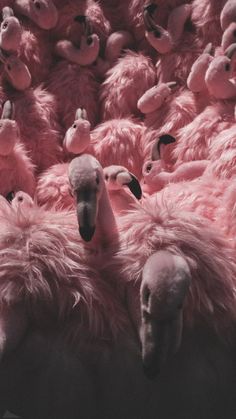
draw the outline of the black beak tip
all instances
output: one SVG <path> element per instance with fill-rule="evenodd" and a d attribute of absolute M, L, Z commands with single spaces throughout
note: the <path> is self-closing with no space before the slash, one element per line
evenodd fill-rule
<path fill-rule="evenodd" d="M 83 240 L 87 242 L 91 241 L 95 232 L 95 226 L 93 227 L 79 227 L 79 232 Z"/>
<path fill-rule="evenodd" d="M 149 15 L 153 15 L 153 14 L 157 8 L 157 5 L 153 3 L 148 3 L 150 4 L 146 4 L 144 7 L 144 11 L 147 11 Z"/>
<path fill-rule="evenodd" d="M 14 191 L 11 191 L 11 193 L 10 191 L 6 197 L 6 200 L 10 203 L 11 203 L 15 196 L 15 195 Z"/>
<path fill-rule="evenodd" d="M 128 183 L 126 184 L 130 190 L 133 195 L 139 200 L 142 198 L 142 190 L 138 180 L 135 176 L 130 173 L 132 180 Z"/>
<path fill-rule="evenodd" d="M 139 201 L 142 197 L 142 192 L 141 187 L 137 190 L 136 197 Z"/>

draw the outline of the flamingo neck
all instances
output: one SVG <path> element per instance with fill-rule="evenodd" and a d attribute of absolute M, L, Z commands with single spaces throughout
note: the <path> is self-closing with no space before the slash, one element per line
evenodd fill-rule
<path fill-rule="evenodd" d="M 99 236 L 100 242 L 104 247 L 108 246 L 115 241 L 118 240 L 118 230 L 116 221 L 108 194 L 107 190 L 104 186 L 104 189 L 100 199 L 99 204 L 97 219 L 97 231 Z"/>

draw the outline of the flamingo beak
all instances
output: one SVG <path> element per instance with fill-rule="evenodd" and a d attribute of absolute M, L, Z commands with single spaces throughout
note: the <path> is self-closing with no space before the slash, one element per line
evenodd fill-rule
<path fill-rule="evenodd" d="M 77 212 L 77 216 L 79 227 L 79 231 L 81 236 L 83 240 L 87 242 L 91 241 L 94 235 L 96 227 L 97 205 L 97 198 L 96 193 L 86 189 L 77 193 L 76 194 Z"/>
<path fill-rule="evenodd" d="M 168 321 L 162 323 L 157 321 L 146 313 L 143 317 L 140 335 L 142 343 L 142 350 L 143 368 L 145 373 L 148 378 L 153 379 L 159 374 L 163 366 L 171 355 L 177 352 L 181 344 L 183 324 L 183 315 L 182 310 L 179 310 L 173 318 Z"/>

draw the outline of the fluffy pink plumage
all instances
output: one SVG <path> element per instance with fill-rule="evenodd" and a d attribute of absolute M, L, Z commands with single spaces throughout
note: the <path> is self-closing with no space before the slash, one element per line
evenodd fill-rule
<path fill-rule="evenodd" d="M 41 15 L 47 2 L 53 11 L 50 28 L 42 28 L 43 22 L 18 11 L 24 29 L 18 53 L 31 72 L 32 81 L 26 67 L 14 85 L 9 58 L 0 53 L 4 66 L 0 100 L 10 99 L 15 104 L 15 119 L 19 126 L 20 137 L 11 154 L 6 156 L 12 140 L 0 142 L 0 173 L 0 193 L 4 194 L 21 189 L 33 197 L 18 192 L 11 205 L 0 196 L 0 301 L 2 308 L 0 322 L 0 356 L 7 355 L 0 364 L 0 418 L 6 407 L 23 417 L 90 419 L 97 417 L 120 419 L 185 417 L 195 419 L 232 419 L 229 406 L 234 392 L 236 277 L 235 248 L 236 219 L 235 120 L 235 76 L 234 49 L 220 46 L 214 59 L 209 45 L 187 80 L 191 66 L 210 40 L 218 48 L 222 33 L 234 19 L 227 15 L 234 0 L 194 0 L 190 3 L 179 0 L 113 0 L 68 0 L 53 0 L 59 15 L 50 0 L 0 0 L 0 5 L 19 6 L 29 5 Z M 170 310 L 168 319 L 168 296 L 178 283 L 171 270 L 175 264 L 187 274 L 190 286 L 176 307 L 183 317 L 183 337 L 174 347 L 157 380 L 148 382 L 143 374 L 142 363 L 145 342 L 140 325 L 157 315 L 156 344 L 159 356 L 172 332 L 164 323 L 175 323 Z M 17 317 L 19 307 L 28 322 L 10 354 L 7 322 L 4 316 L 9 310 Z M 145 268 L 150 256 L 158 257 L 149 283 L 151 292 L 145 295 Z M 141 199 L 140 181 L 144 162 L 143 178 L 153 175 L 148 192 L 154 194 Z M 173 94 L 155 95 L 155 85 L 172 81 Z M 158 137 L 163 135 L 166 148 L 155 148 L 160 157 L 154 158 L 151 150 Z M 165 306 L 163 312 L 152 310 L 149 297 L 156 292 L 158 308 Z M 166 270 L 170 273 L 165 283 L 157 276 Z M 235 28 L 233 23 L 226 42 L 232 42 Z M 34 336 L 39 328 L 41 339 L 35 345 Z M 10 328 L 17 332 L 17 323 L 10 319 Z M 35 197 L 34 168 L 38 176 Z M 177 136 L 177 143 L 172 142 L 169 134 Z M 69 336 L 75 339 L 70 347 Z"/>
<path fill-rule="evenodd" d="M 21 139 L 22 143 L 24 143 L 35 166 L 37 171 L 42 171 L 59 161 L 61 154 L 61 147 L 60 149 L 61 136 L 60 127 L 57 121 L 57 116 L 55 112 L 55 101 L 54 97 L 40 86 L 35 89 L 29 89 L 23 93 L 13 92 L 9 96 L 12 100 L 15 106 L 15 118 L 19 126 Z"/>
<path fill-rule="evenodd" d="M 32 77 L 32 83 L 36 85 L 41 82 L 47 78 L 49 71 L 53 64 L 53 46 L 52 42 L 50 38 L 50 34 L 46 31 L 44 32 L 31 24 L 23 24 L 23 28 L 21 41 L 19 49 L 19 56 L 28 67 Z"/>
<path fill-rule="evenodd" d="M 165 249 L 186 259 L 190 267 L 192 278 L 192 282 L 186 306 L 185 320 L 191 324 L 201 320 L 217 331 L 220 335 L 229 333 L 229 328 L 235 320 L 235 274 L 236 266 L 234 260 L 234 253 L 229 243 L 219 236 L 206 220 L 187 211 L 182 208 L 182 196 L 179 204 L 177 198 L 172 194 L 172 202 L 168 202 L 164 192 L 159 198 L 155 196 L 146 200 L 142 208 L 137 209 L 120 218 L 119 230 L 122 238 L 121 248 L 110 264 L 109 269 L 120 273 L 120 286 L 124 285 L 124 281 L 140 282 L 142 269 L 147 258 L 156 251 Z"/>
<path fill-rule="evenodd" d="M 150 88 L 155 84 L 156 77 L 154 68 L 150 58 L 140 53 L 136 53 L 132 51 L 127 51 L 123 57 L 119 59 L 115 65 L 106 73 L 106 79 L 101 86 L 100 95 L 102 118 L 106 120 L 114 118 L 128 117 L 131 115 L 140 115 L 137 106 L 138 99 Z"/>
<path fill-rule="evenodd" d="M 34 321 L 48 324 L 49 317 L 53 321 L 65 321 L 66 317 L 74 317 L 78 320 L 76 330 L 68 330 L 68 334 L 76 335 L 80 333 L 81 327 L 87 328 L 88 335 L 94 338 L 116 333 L 123 322 L 124 315 L 115 298 L 109 285 L 103 280 L 95 267 L 93 257 L 86 252 L 83 245 L 80 241 L 77 229 L 75 214 L 70 212 L 49 212 L 34 206 L 29 209 L 20 206 L 16 209 L 12 208 L 5 202 L 0 202 L 0 219 L 1 231 L 0 250 L 2 262 L 0 272 L 1 303 L 14 304 L 22 301 L 30 311 Z M 111 312 L 114 323 L 110 318 Z M 107 317 L 109 311 L 109 322 Z"/>
<path fill-rule="evenodd" d="M 40 206 L 43 205 L 48 209 L 53 208 L 61 210 L 62 209 L 74 209 L 74 200 L 69 191 L 68 168 L 68 163 L 61 163 L 56 165 L 51 166 L 47 171 L 43 172 L 39 178 L 37 183 L 36 196 L 37 201 Z"/>
<path fill-rule="evenodd" d="M 236 174 L 235 163 L 236 165 L 236 158 L 235 135 L 235 129 L 236 127 L 234 123 L 230 128 L 226 129 L 219 133 L 217 137 L 215 137 L 210 146 L 209 151 L 209 158 L 211 162 L 206 173 L 212 174 L 221 179 L 230 178 L 234 177 Z"/>
<path fill-rule="evenodd" d="M 90 68 L 83 68 L 75 64 L 67 63 L 69 62 L 63 60 L 56 64 L 51 72 L 50 76 L 46 82 L 46 86 L 49 92 L 53 94 L 56 99 L 56 109 L 61 123 L 65 129 L 70 127 L 74 119 L 75 111 L 79 108 L 85 108 L 88 115 L 88 119 L 93 127 L 97 121 L 98 115 L 97 95 L 98 85 Z M 79 92 L 78 96 L 75 92 Z"/>
<path fill-rule="evenodd" d="M 213 1 L 205 0 L 193 0 L 192 5 L 192 20 L 196 28 L 198 38 L 204 48 L 207 43 L 211 42 L 215 45 L 219 45 L 221 40 L 222 32 L 220 28 L 220 15 L 222 8 L 226 2 L 226 0 L 211 0 Z"/>
<path fill-rule="evenodd" d="M 103 167 L 115 164 L 124 166 L 139 178 L 140 178 L 143 161 L 143 148 L 145 132 L 145 127 L 135 121 L 136 120 L 121 118 L 123 119 L 113 119 L 98 125 L 91 133 L 91 144 L 93 148 L 93 152 L 102 165 Z"/>
<path fill-rule="evenodd" d="M 27 193 L 31 196 L 33 196 L 35 191 L 36 183 L 34 173 L 35 168 L 30 159 L 23 144 L 17 143 L 14 148 L 11 154 L 7 156 L 0 156 L 0 194 L 6 196 L 13 191 L 17 191 L 21 190 Z"/>
<path fill-rule="evenodd" d="M 225 103 L 219 102 L 205 108 L 205 110 L 201 113 L 190 123 L 178 131 L 178 136 L 177 134 L 178 141 L 174 152 L 174 156 L 179 163 L 186 161 L 207 159 L 209 155 L 209 147 L 212 142 L 214 142 L 214 138 L 223 130 L 231 126 L 234 115 L 234 110 L 231 103 Z"/>

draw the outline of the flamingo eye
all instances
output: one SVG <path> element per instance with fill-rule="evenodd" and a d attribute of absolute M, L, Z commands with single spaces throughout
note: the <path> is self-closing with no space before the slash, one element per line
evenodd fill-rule
<path fill-rule="evenodd" d="M 90 46 L 93 42 L 93 41 L 92 37 L 88 37 L 87 40 L 87 45 Z"/>
<path fill-rule="evenodd" d="M 149 173 L 150 172 L 152 168 L 152 164 L 150 162 L 146 167 L 146 172 Z"/>
<path fill-rule="evenodd" d="M 109 178 L 108 174 L 105 175 L 105 180 L 107 181 Z"/>
<path fill-rule="evenodd" d="M 78 126 L 75 124 L 74 123 L 73 128 L 76 128 Z"/>
<path fill-rule="evenodd" d="M 156 39 L 157 38 L 161 38 L 161 32 L 156 30 L 153 32 L 153 33 Z"/>
<path fill-rule="evenodd" d="M 2 25 L 2 29 L 6 29 L 8 26 L 8 22 L 4 22 Z"/>
<path fill-rule="evenodd" d="M 6 197 L 6 198 L 9 203 L 14 199 L 15 195 L 14 191 L 10 191 L 12 192 L 9 192 L 7 196 Z"/>
<path fill-rule="evenodd" d="M 16 199 L 20 202 L 24 201 L 23 200 L 23 197 L 21 196 L 20 196 Z"/>

